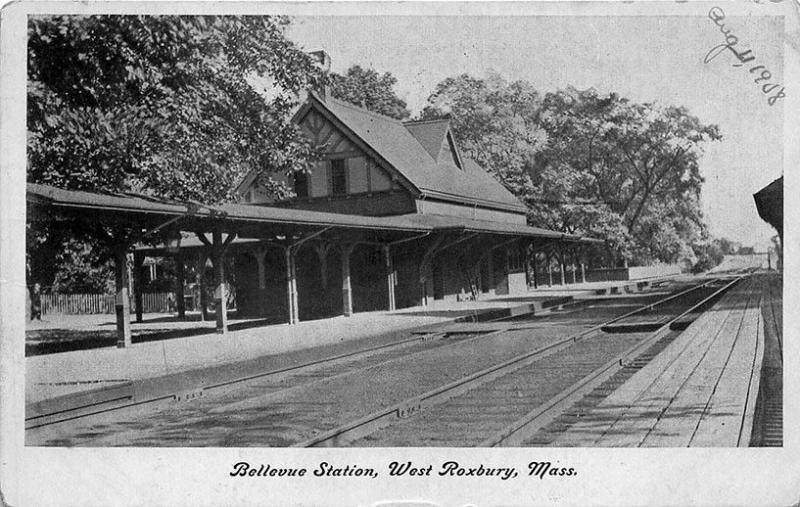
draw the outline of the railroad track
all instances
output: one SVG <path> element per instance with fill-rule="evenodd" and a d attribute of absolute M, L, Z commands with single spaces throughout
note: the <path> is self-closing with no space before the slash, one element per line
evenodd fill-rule
<path fill-rule="evenodd" d="M 47 423 L 28 432 L 29 443 L 41 445 L 78 445 L 82 442 L 109 442 L 113 445 L 173 445 L 179 441 L 192 440 L 187 445 L 290 445 L 333 430 L 338 426 L 335 418 L 325 420 L 327 414 L 333 414 L 343 398 L 327 398 L 322 393 L 317 401 L 313 392 L 324 393 L 326 384 L 337 381 L 343 388 L 359 381 L 359 372 L 389 367 L 402 360 L 413 366 L 415 359 L 438 353 L 441 358 L 450 357 L 455 349 L 475 346 L 483 341 L 502 338 L 504 334 L 524 335 L 527 321 L 519 323 L 520 315 L 512 318 L 500 318 L 480 325 L 478 332 L 443 331 L 412 337 L 402 342 L 347 354 L 306 364 L 299 364 L 277 372 L 268 372 L 207 386 L 197 395 L 182 393 L 190 403 L 175 403 L 175 396 L 161 398 L 161 404 L 152 401 L 131 407 L 127 410 L 98 407 L 87 418 L 77 417 L 70 421 L 59 421 L 66 431 L 52 430 Z M 500 377 L 507 362 L 521 364 L 528 360 L 518 339 L 505 354 L 496 353 L 500 367 L 488 366 Z M 579 340 L 588 330 L 559 339 L 556 344 L 544 343 L 530 357 L 550 355 Z M 567 320 L 581 311 L 583 303 L 561 304 L 551 312 L 552 317 Z M 407 419 L 424 408 L 413 401 L 403 400 L 396 413 Z M 207 427 L 230 426 L 229 435 L 204 439 L 202 433 Z M 648 304 L 606 322 L 620 322 L 641 312 L 652 312 L 658 305 Z M 460 374 L 458 379 L 446 379 L 443 399 L 452 397 L 464 376 Z M 176 427 L 151 437 L 140 434 L 140 429 L 149 425 L 148 420 L 153 426 Z M 714 279 L 669 297 L 664 302 L 701 289 L 712 290 Z M 103 432 L 116 425 L 122 428 L 131 428 L 114 438 L 103 440 Z M 251 426 L 247 431 L 236 431 L 237 419 L 241 426 Z M 483 372 L 483 382 L 491 377 L 491 372 Z M 548 320 L 538 312 L 533 319 Z M 71 438 L 69 433 L 78 434 L 78 438 Z M 124 419 L 132 413 L 133 420 Z M 92 422 L 95 415 L 99 423 Z"/>
<path fill-rule="evenodd" d="M 721 285 L 715 280 L 710 280 L 581 332 L 403 401 L 294 444 L 298 447 L 319 446 L 401 446 L 405 445 L 466 446 L 516 445 L 562 413 L 565 409 L 608 380 L 621 369 L 637 367 L 668 344 L 679 333 L 669 326 L 700 311 L 739 281 L 738 277 Z M 659 326 L 655 332 L 623 333 L 606 334 L 603 330 L 615 324 L 623 324 L 657 309 Z M 676 303 L 688 297 L 692 303 L 678 311 Z M 664 317 L 671 311 L 672 318 Z"/>
<path fill-rule="evenodd" d="M 187 382 L 179 382 L 170 389 L 165 390 L 147 385 L 168 383 L 169 379 L 158 379 L 154 382 L 145 381 L 143 387 L 129 381 L 107 388 L 93 391 L 82 397 L 68 395 L 62 404 L 51 404 L 50 410 L 39 410 L 36 403 L 26 416 L 26 430 L 34 434 L 42 429 L 67 424 L 71 424 L 111 413 L 140 413 L 165 407 L 175 402 L 191 401 L 207 396 L 218 396 L 238 389 L 243 390 L 240 397 L 245 397 L 257 391 L 259 395 L 289 389 L 322 379 L 334 377 L 353 370 L 361 369 L 419 352 L 450 345 L 460 339 L 481 337 L 492 332 L 480 330 L 472 333 L 447 332 L 446 325 L 435 325 L 412 332 L 410 337 L 389 343 L 348 352 L 316 360 L 301 362 L 280 368 L 258 371 L 238 376 L 220 375 L 192 378 Z M 567 313 L 576 311 L 586 302 L 582 301 L 556 301 L 535 312 L 537 317 L 549 315 L 554 312 Z M 486 319 L 486 323 L 501 322 L 511 320 L 520 316 L 502 316 Z M 480 321 L 480 314 L 472 315 L 470 321 Z M 178 373 L 176 379 L 185 374 Z"/>

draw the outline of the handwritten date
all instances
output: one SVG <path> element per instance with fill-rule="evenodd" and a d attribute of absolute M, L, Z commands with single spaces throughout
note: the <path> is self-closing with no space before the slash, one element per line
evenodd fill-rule
<path fill-rule="evenodd" d="M 725 42 L 713 47 L 705 56 L 704 63 L 708 64 L 725 51 L 730 51 L 738 61 L 732 65 L 739 68 L 749 62 L 754 62 L 756 58 L 750 49 L 741 51 L 737 49 L 739 40 L 731 28 L 725 27 L 725 12 L 719 7 L 713 7 L 708 14 L 709 19 L 717 25 L 725 38 Z M 749 73 L 754 75 L 754 83 L 760 86 L 761 92 L 766 95 L 768 104 L 772 107 L 778 100 L 786 97 L 785 87 L 778 83 L 770 82 L 773 76 L 771 72 L 763 65 L 755 65 L 749 68 Z"/>

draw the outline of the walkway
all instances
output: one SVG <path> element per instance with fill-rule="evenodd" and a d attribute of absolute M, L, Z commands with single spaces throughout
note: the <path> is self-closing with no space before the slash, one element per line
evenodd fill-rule
<path fill-rule="evenodd" d="M 691 325 L 660 354 L 553 442 L 551 446 L 652 447 L 731 447 L 749 445 L 764 349 L 764 326 L 761 312 L 762 292 L 766 286 L 761 276 L 740 283 Z"/>
<path fill-rule="evenodd" d="M 26 357 L 26 402 L 30 403 L 66 394 L 122 384 L 130 381 L 164 376 L 186 371 L 251 360 L 258 357 L 284 354 L 294 351 L 313 349 L 321 357 L 400 339 L 416 328 L 441 324 L 487 312 L 529 312 L 535 307 L 541 310 L 543 301 L 557 299 L 557 294 L 540 295 L 532 292 L 530 296 L 520 297 L 499 296 L 478 301 L 436 301 L 426 307 L 413 307 L 390 312 L 370 312 L 302 322 L 294 325 L 282 324 L 264 325 L 263 321 L 232 321 L 231 330 L 225 337 L 214 333 L 214 322 L 182 322 L 165 315 L 148 314 L 142 324 L 133 323 L 134 345 L 127 348 L 97 345 L 93 348 Z M 114 316 L 100 316 L 66 316 L 65 321 L 72 321 L 71 333 L 104 333 L 109 335 L 106 345 L 114 343 Z M 34 323 L 33 328 L 44 328 L 53 323 Z M 166 339 L 153 339 L 154 330 Z M 137 335 L 147 341 L 137 343 Z"/>

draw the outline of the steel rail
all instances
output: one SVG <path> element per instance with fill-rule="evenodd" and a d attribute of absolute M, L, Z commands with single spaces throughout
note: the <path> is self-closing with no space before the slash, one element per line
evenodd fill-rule
<path fill-rule="evenodd" d="M 423 326 L 420 331 L 413 332 L 411 337 L 393 342 L 310 361 L 304 363 L 228 379 L 198 386 L 192 389 L 182 389 L 142 398 L 136 387 L 136 381 L 128 381 L 110 388 L 98 389 L 97 394 L 106 391 L 122 391 L 119 395 L 52 411 L 25 417 L 26 431 L 70 422 L 115 411 L 141 407 L 147 405 L 173 400 L 189 392 L 198 395 L 210 391 L 267 377 L 298 373 L 308 369 L 327 365 L 332 366 L 341 361 L 356 360 L 393 349 L 406 347 L 422 341 L 430 341 L 443 338 L 448 334 L 447 330 L 432 330 L 422 333 Z M 508 329 L 504 328 L 499 330 L 476 333 L 474 337 L 460 340 L 459 344 L 485 338 Z M 509 317 L 503 316 L 484 322 L 499 322 Z M 551 309 L 547 308 L 536 315 L 546 315 L 551 313 Z M 370 367 L 392 361 L 393 359 L 369 365 Z M 432 349 L 426 348 L 413 353 L 424 353 Z M 84 397 L 92 393 L 79 393 L 74 396 Z M 334 375 L 321 380 L 328 380 L 339 375 Z M 435 324 L 427 327 L 435 327 L 440 325 Z M 554 308 L 562 306 L 556 304 Z"/>
<path fill-rule="evenodd" d="M 305 440 L 295 443 L 290 447 L 334 446 L 342 445 L 369 434 L 394 421 L 412 416 L 426 408 L 432 406 L 524 367 L 550 354 L 566 349 L 578 341 L 610 324 L 644 311 L 648 311 L 656 306 L 683 296 L 706 287 L 717 280 L 711 279 L 656 302 L 651 303 L 575 334 L 511 359 L 476 372 L 463 378 L 379 410 L 360 418 Z M 689 310 L 678 315 L 675 319 L 681 318 L 695 309 L 695 305 Z M 700 304 L 704 304 L 710 297 L 703 300 Z M 722 293 L 720 289 L 713 294 Z M 724 288 L 732 286 L 734 282 Z M 669 323 L 665 324 L 668 330 Z"/>
<path fill-rule="evenodd" d="M 440 338 L 443 333 L 434 331 L 425 335 L 415 333 L 412 337 L 386 344 L 336 355 L 291 366 L 228 379 L 213 383 L 202 385 L 192 389 L 187 389 L 141 398 L 141 393 L 135 387 L 136 381 L 127 381 L 108 388 L 102 388 L 96 393 L 116 391 L 118 394 L 105 398 L 100 397 L 97 401 L 82 403 L 43 413 L 36 413 L 25 418 L 26 430 L 31 430 L 73 421 L 114 411 L 141 407 L 150 404 L 162 403 L 166 401 L 173 400 L 189 391 L 196 394 L 266 377 L 292 373 L 327 364 L 333 365 L 338 361 L 354 359 L 398 347 L 403 347 L 433 337 Z M 573 301 L 554 305 L 537 312 L 531 311 L 517 315 L 499 317 L 487 320 L 484 322 L 500 322 L 525 315 L 535 314 L 541 316 L 552 314 L 554 310 L 572 306 L 579 306 L 587 303 L 587 301 Z M 476 334 L 476 338 L 469 339 L 486 338 L 486 333 Z M 78 393 L 83 397 L 91 395 L 91 393 Z"/>
<path fill-rule="evenodd" d="M 49 426 L 126 408 L 172 399 L 182 391 L 171 392 L 163 395 L 141 400 L 135 400 L 135 382 L 130 381 L 123 385 L 115 386 L 116 389 L 129 388 L 131 394 L 98 401 L 52 412 L 26 417 L 26 430 Z M 292 373 L 305 369 L 327 364 L 334 364 L 338 361 L 366 356 L 392 348 L 407 346 L 425 339 L 424 336 L 414 336 L 399 341 L 337 355 L 286 367 L 230 379 L 197 387 L 197 391 L 207 391 L 250 381 L 266 377 Z M 99 409 L 89 412 L 82 412 L 115 402 L 125 402 L 129 403 Z M 55 418 L 62 415 L 62 419 L 48 420 L 46 418 Z"/>
<path fill-rule="evenodd" d="M 142 398 L 142 392 L 148 389 L 139 389 L 135 380 L 97 391 L 98 395 L 104 391 L 115 392 L 113 396 L 106 398 L 99 397 L 97 401 L 79 404 L 44 413 L 37 413 L 25 418 L 25 430 L 36 430 L 85 419 L 111 412 L 132 409 L 140 410 L 148 405 L 159 406 L 175 400 L 180 400 L 190 394 L 192 398 L 201 396 L 210 391 L 267 377 L 298 373 L 304 370 L 326 365 L 335 365 L 338 361 L 354 360 L 396 348 L 406 347 L 415 343 L 433 338 L 441 338 L 446 335 L 446 331 L 431 330 L 427 335 L 417 335 L 391 343 L 344 353 L 295 365 L 227 379 L 191 388 L 184 388 L 159 394 L 150 394 Z M 524 315 L 534 314 L 540 316 L 550 315 L 557 309 L 586 304 L 588 301 L 574 301 L 555 305 L 536 312 L 532 311 L 523 314 L 498 317 L 484 322 L 499 322 Z M 468 341 L 482 339 L 508 329 L 502 329 L 494 332 L 478 333 L 473 337 L 458 342 L 462 344 Z M 657 302 L 625 314 L 599 326 L 613 322 L 657 305 Z M 712 279 L 683 291 L 664 300 L 668 300 L 707 285 L 714 281 Z M 595 330 L 597 326 L 567 339 L 574 341 L 585 334 Z M 79 393 L 82 398 L 92 393 Z M 417 352 L 423 353 L 430 349 L 426 349 Z"/>
<path fill-rule="evenodd" d="M 628 363 L 626 361 L 636 357 L 670 332 L 670 324 L 689 314 L 697 311 L 705 306 L 741 281 L 745 276 L 736 278 L 691 307 L 664 324 L 645 339 L 626 350 L 613 359 L 609 361 L 543 404 L 480 443 L 481 447 L 512 446 L 517 445 L 551 422 L 564 411 L 600 385 Z"/>

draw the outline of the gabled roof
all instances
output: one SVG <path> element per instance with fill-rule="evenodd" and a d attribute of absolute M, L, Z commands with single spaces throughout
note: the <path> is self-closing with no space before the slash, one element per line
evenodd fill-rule
<path fill-rule="evenodd" d="M 439 163 L 437 159 L 443 137 L 450 130 L 438 122 L 420 123 L 410 125 L 333 98 L 322 99 L 314 93 L 309 93 L 309 104 L 334 118 L 343 125 L 361 142 L 365 144 L 413 186 L 421 196 L 435 198 L 463 204 L 482 206 L 519 212 L 527 209 L 513 194 L 476 164 L 471 161 L 471 170 L 461 170 L 450 163 Z M 467 160 L 462 158 L 463 165 L 468 165 Z M 437 139 L 439 144 L 434 146 Z"/>

